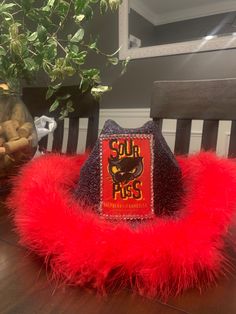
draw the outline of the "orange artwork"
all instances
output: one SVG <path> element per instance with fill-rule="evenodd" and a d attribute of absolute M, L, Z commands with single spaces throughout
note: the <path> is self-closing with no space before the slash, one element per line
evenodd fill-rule
<path fill-rule="evenodd" d="M 151 218 L 153 215 L 153 180 L 152 176 L 153 164 L 153 153 L 152 149 L 153 143 L 153 137 L 149 134 L 125 134 L 123 135 L 107 135 L 101 136 L 100 143 L 100 165 L 101 169 L 100 173 L 101 177 L 100 182 L 101 182 L 100 191 L 101 189 L 100 202 L 100 211 L 102 215 L 108 218 L 134 219 Z"/>

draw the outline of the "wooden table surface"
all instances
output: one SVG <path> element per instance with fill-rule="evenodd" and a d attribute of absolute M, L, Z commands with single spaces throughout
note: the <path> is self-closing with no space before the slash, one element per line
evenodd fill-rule
<path fill-rule="evenodd" d="M 116 295 L 107 296 L 106 298 L 97 296 L 95 293 L 74 287 L 68 287 L 62 286 L 48 280 L 45 268 L 41 261 L 36 257 L 18 244 L 18 238 L 13 230 L 13 226 L 9 217 L 9 213 L 2 204 L 0 207 L 0 314 L 34 314 L 38 313 L 47 314 L 75 313 L 86 314 L 98 313 L 99 314 L 142 314 L 146 313 L 151 314 L 166 314 L 188 313 L 197 314 L 236 314 L 236 277 L 234 272 L 227 280 L 223 279 L 216 287 L 209 289 L 200 295 L 199 292 L 192 290 L 177 298 L 169 300 L 167 305 L 158 300 L 149 300 L 132 294 L 128 291 L 124 291 Z"/>

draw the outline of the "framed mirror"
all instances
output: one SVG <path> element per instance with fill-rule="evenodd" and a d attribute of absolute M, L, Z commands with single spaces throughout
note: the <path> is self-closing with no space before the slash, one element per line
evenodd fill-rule
<path fill-rule="evenodd" d="M 120 59 L 124 59 L 128 57 L 134 59 L 170 55 L 225 49 L 236 48 L 236 0 L 180 0 L 176 1 L 170 0 L 123 0 L 119 10 L 119 31 Z"/>

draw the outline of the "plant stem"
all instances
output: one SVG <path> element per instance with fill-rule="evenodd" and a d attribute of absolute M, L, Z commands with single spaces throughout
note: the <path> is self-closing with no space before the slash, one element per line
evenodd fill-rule
<path fill-rule="evenodd" d="M 59 26 L 53 35 L 56 36 L 60 29 L 61 29 L 67 18 L 71 7 L 72 1 L 73 0 L 70 0 L 68 10 L 63 20 L 62 21 L 59 25 Z"/>
<path fill-rule="evenodd" d="M 53 37 L 54 42 L 55 41 L 65 54 L 67 54 L 67 52 L 61 44 L 57 39 L 58 38 Z"/>
<path fill-rule="evenodd" d="M 36 56 L 38 55 L 33 51 L 30 49 L 28 49 L 29 52 Z"/>
<path fill-rule="evenodd" d="M 18 3 L 16 1 L 12 1 L 13 3 L 17 5 L 17 6 L 21 8 L 22 6 Z M 5 1 L 4 0 L 4 2 L 5 2 Z"/>
<path fill-rule="evenodd" d="M 19 10 L 16 12 L 12 13 L 12 16 L 14 16 L 23 11 L 22 9 L 20 10 Z"/>

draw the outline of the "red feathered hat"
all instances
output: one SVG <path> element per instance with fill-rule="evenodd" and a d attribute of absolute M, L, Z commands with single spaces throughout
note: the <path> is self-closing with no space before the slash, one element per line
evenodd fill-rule
<path fill-rule="evenodd" d="M 47 155 L 36 159 L 26 165 L 16 179 L 9 204 L 14 210 L 14 220 L 20 237 L 21 243 L 40 256 L 50 265 L 53 276 L 73 285 L 92 287 L 102 292 L 115 288 L 128 286 L 141 295 L 166 298 L 180 293 L 189 288 L 195 287 L 200 289 L 215 282 L 221 275 L 226 273 L 228 261 L 225 249 L 225 243 L 235 210 L 236 198 L 236 166 L 234 162 L 218 157 L 210 153 L 201 153 L 193 156 L 174 159 L 165 145 L 157 145 L 159 136 L 145 130 L 147 137 L 136 131 L 131 133 L 127 147 L 120 145 L 127 140 L 127 132 L 117 133 L 115 138 L 113 131 L 109 134 L 102 135 L 97 146 L 88 159 L 84 156 Z M 166 164 L 171 168 L 160 170 L 160 165 Z M 140 182 L 127 188 L 128 184 L 135 180 Z M 144 187 L 148 185 L 154 194 L 158 193 L 158 198 Z M 85 197 L 92 193 L 94 197 L 92 201 Z M 159 168 L 158 181 L 153 175 Z M 135 197 L 141 204 L 145 207 L 136 206 Z M 97 157 L 90 157 L 99 155 L 99 163 L 93 162 Z M 100 176 L 98 182 L 96 175 L 97 171 Z M 173 181 L 168 173 L 173 173 Z M 175 183 L 177 192 L 173 191 Z M 166 172 L 168 180 L 164 179 Z M 100 198 L 98 205 L 97 194 Z"/>

